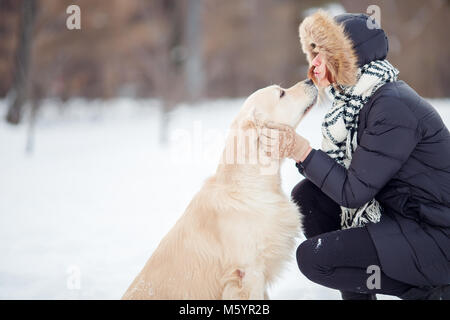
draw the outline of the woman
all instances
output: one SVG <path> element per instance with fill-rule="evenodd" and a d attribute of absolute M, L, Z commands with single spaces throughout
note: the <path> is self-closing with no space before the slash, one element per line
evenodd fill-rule
<path fill-rule="evenodd" d="M 312 150 L 308 141 L 294 132 L 292 128 L 278 128 L 281 135 L 285 129 L 296 136 L 293 143 L 272 139 L 260 146 L 268 153 L 278 147 L 279 154 L 294 159 L 299 170 L 306 178 L 292 190 L 292 197 L 301 210 L 304 232 L 307 239 L 297 249 L 297 261 L 301 272 L 312 281 L 341 291 L 343 299 L 376 299 L 376 293 L 398 296 L 403 299 L 450 299 L 450 134 L 436 110 L 404 82 L 397 80 L 398 72 L 386 59 L 388 51 L 388 40 L 382 28 L 371 28 L 372 22 L 366 14 L 343 14 L 333 18 L 320 10 L 304 20 L 300 26 L 300 41 L 310 64 L 310 78 L 333 97 L 333 105 L 326 115 L 322 127 L 323 139 L 322 150 Z"/>

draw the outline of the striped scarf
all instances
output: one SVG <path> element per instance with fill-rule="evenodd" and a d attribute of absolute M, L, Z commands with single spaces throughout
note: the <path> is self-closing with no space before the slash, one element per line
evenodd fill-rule
<path fill-rule="evenodd" d="M 340 91 L 331 86 L 326 89 L 333 99 L 332 106 L 325 116 L 322 126 L 323 141 L 322 142 L 322 150 L 337 162 L 348 169 L 352 159 L 352 155 L 357 147 L 357 137 L 359 113 L 360 111 L 374 93 L 378 89 L 386 83 L 396 81 L 398 77 L 399 71 L 386 60 L 377 60 L 369 63 L 358 69 L 357 83 L 353 86 L 340 86 Z M 373 199 L 361 207 L 354 209 L 341 207 L 341 228 L 344 229 L 362 226 L 369 222 L 379 222 L 382 212 L 382 208 L 377 200 Z"/>

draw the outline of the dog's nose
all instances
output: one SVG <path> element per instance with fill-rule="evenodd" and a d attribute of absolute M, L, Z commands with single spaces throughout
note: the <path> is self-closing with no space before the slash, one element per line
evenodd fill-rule
<path fill-rule="evenodd" d="M 312 80 L 311 79 L 307 79 L 305 82 L 305 84 L 310 86 L 314 86 L 314 84 Z"/>

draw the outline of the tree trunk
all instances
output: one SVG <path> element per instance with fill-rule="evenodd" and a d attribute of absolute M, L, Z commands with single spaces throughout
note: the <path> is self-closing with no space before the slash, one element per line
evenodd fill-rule
<path fill-rule="evenodd" d="M 23 106 L 27 99 L 27 95 L 29 83 L 28 77 L 30 64 L 30 56 L 32 44 L 33 30 L 34 21 L 36 16 L 37 6 L 36 0 L 23 0 L 21 18 L 20 38 L 17 49 L 15 65 L 15 76 L 12 88 L 12 102 L 8 110 L 6 117 L 7 121 L 12 124 L 18 124 L 21 120 Z"/>
<path fill-rule="evenodd" d="M 203 4 L 201 0 L 187 0 L 186 25 L 186 35 L 185 39 L 188 53 L 185 69 L 186 79 L 185 79 L 188 91 L 187 93 L 191 100 L 197 100 L 203 95 L 204 87 L 204 78 L 202 46 L 202 15 L 201 13 Z"/>
<path fill-rule="evenodd" d="M 163 13 L 167 20 L 172 22 L 166 38 L 163 49 L 163 55 L 159 68 L 162 72 L 158 76 L 160 80 L 160 86 L 162 109 L 160 124 L 160 132 L 159 141 L 161 145 L 167 145 L 169 138 L 169 134 L 168 130 L 171 118 L 169 113 L 179 101 L 182 95 L 182 88 L 180 87 L 178 73 L 181 63 L 178 58 L 173 56 L 172 53 L 181 46 L 183 31 L 183 2 L 176 0 L 164 0 Z"/>
<path fill-rule="evenodd" d="M 34 97 L 32 100 L 31 106 L 31 110 L 29 120 L 27 131 L 27 136 L 25 152 L 28 154 L 32 154 L 34 150 L 35 140 L 35 127 L 37 114 L 39 106 L 39 99 Z"/>

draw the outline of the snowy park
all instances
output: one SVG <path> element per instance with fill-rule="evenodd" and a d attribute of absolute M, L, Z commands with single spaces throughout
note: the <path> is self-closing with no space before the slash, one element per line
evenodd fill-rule
<path fill-rule="evenodd" d="M 437 114 L 430 111 L 427 101 L 436 109 L 446 126 L 450 127 L 449 17 L 450 1 L 438 0 L 301 0 L 151 0 L 1 0 L 0 5 L 0 215 L 0 300 L 115 300 L 121 298 L 130 286 L 130 299 L 166 297 L 262 298 L 264 292 L 273 300 L 373 300 L 376 291 L 380 300 L 450 299 L 449 231 L 450 139 Z M 198 197 L 191 207 L 196 233 L 174 231 L 174 241 L 152 260 L 142 278 L 136 277 L 208 178 L 215 174 L 222 155 L 252 158 L 246 149 L 275 157 L 266 148 L 276 140 L 261 138 L 252 144 L 229 136 L 231 124 L 250 94 L 271 85 L 252 97 L 236 122 L 247 131 L 262 133 L 260 123 L 281 126 L 288 134 L 276 146 L 285 158 L 280 168 L 281 186 L 287 198 L 281 197 L 278 179 L 262 179 L 246 167 L 226 166 L 211 184 L 225 187 Z M 282 229 L 293 238 L 301 213 L 288 200 L 294 187 L 304 179 L 294 162 L 302 162 L 309 182 L 296 189 L 295 203 L 311 216 L 304 220 L 307 238 L 299 231 L 289 261 L 279 275 L 277 264 L 285 251 Z M 369 285 L 368 267 L 377 267 L 376 281 L 383 279 L 384 287 Z M 369 234 L 361 227 L 369 222 L 379 232 Z M 166 266 L 179 266 L 182 259 L 185 267 L 181 273 Z M 220 241 L 205 241 L 201 230 Z M 295 247 L 306 258 L 297 263 Z M 263 283 L 278 275 L 269 288 Z M 239 213 L 234 221 L 225 212 Z M 177 263 L 167 264 L 168 258 L 177 257 Z M 246 212 L 262 214 L 247 219 Z M 295 133 L 291 127 L 301 118 Z M 204 243 L 209 251 L 198 250 Z M 348 233 L 336 230 L 351 227 Z M 211 218 L 215 209 L 217 221 Z"/>

